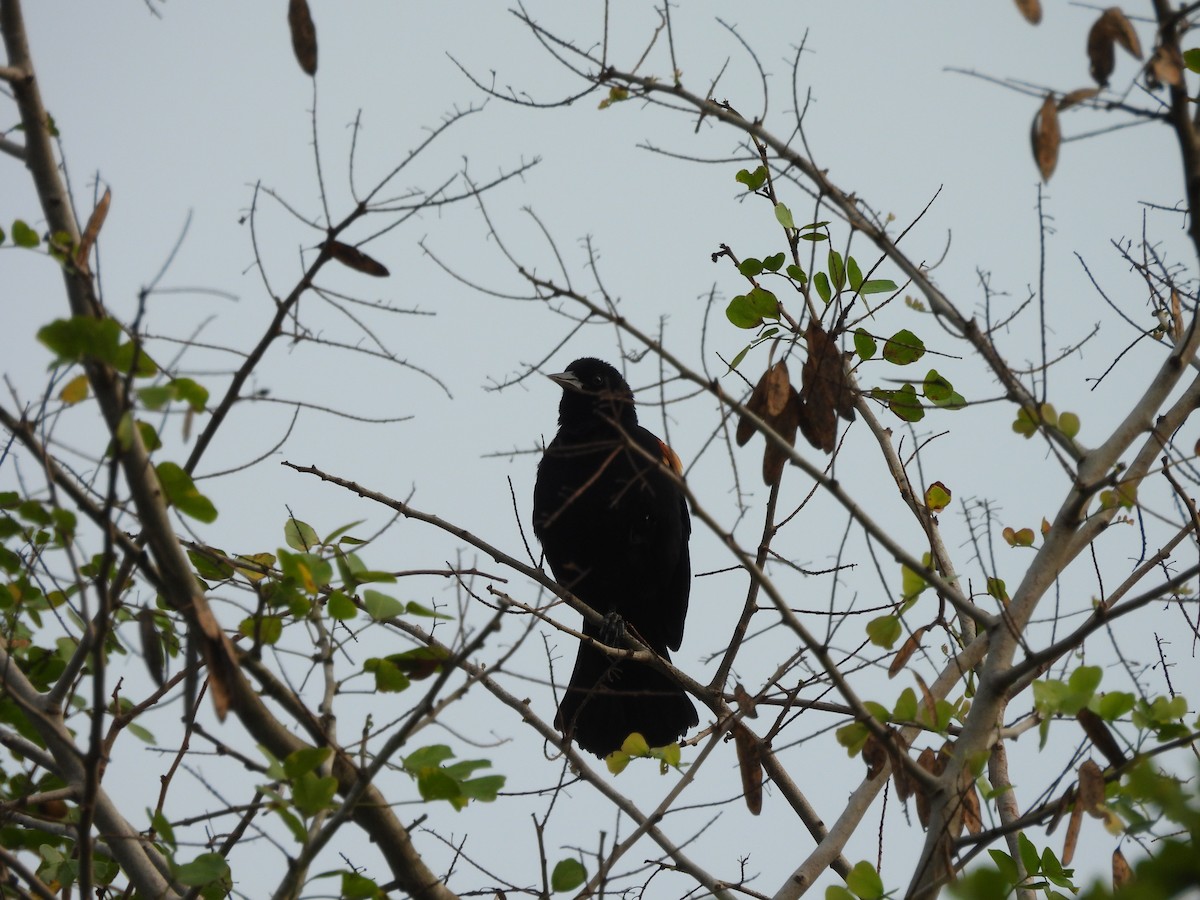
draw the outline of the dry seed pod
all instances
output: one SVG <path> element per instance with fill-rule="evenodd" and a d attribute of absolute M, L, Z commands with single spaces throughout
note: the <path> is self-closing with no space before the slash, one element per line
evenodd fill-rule
<path fill-rule="evenodd" d="M 1056 167 L 1061 140 L 1061 132 L 1058 119 L 1057 106 L 1052 95 L 1047 95 L 1032 124 L 1031 133 L 1031 140 L 1034 157 L 1043 181 L 1048 181 Z"/>

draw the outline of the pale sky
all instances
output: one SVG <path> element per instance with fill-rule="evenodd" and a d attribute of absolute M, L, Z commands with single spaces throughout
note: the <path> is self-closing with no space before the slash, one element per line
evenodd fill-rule
<path fill-rule="evenodd" d="M 549 103 L 583 87 L 541 49 L 503 4 L 311 0 L 320 46 L 316 113 L 322 173 L 334 221 L 351 211 L 348 170 L 352 123 L 361 115 L 353 173 L 361 195 L 454 110 L 484 107 L 455 125 L 381 196 L 434 187 L 465 169 L 479 184 L 539 157 L 537 166 L 485 195 L 486 210 L 509 251 L 538 273 L 559 278 L 560 266 L 528 207 L 556 242 L 571 283 L 592 291 L 583 238 L 599 249 L 599 275 L 627 318 L 651 333 L 665 315 L 668 345 L 688 364 L 718 374 L 747 339 L 723 319 L 724 301 L 745 287 L 731 267 L 709 260 L 721 242 L 753 257 L 784 248 L 768 206 L 739 200 L 738 162 L 707 166 L 652 154 L 639 143 L 698 158 L 733 157 L 739 136 L 727 128 L 633 101 L 600 111 L 596 92 L 565 109 L 532 109 L 482 97 L 450 57 L 481 79 Z M 180 244 L 146 309 L 147 332 L 247 351 L 274 311 L 255 263 L 247 215 L 256 183 L 311 219 L 323 217 L 312 148 L 312 84 L 293 60 L 282 4 L 164 2 L 88 4 L 35 0 L 25 10 L 42 92 L 59 128 L 77 204 L 86 213 L 97 177 L 113 196 L 100 244 L 103 298 L 116 317 L 132 319 L 139 296 Z M 360 311 L 371 335 L 398 357 L 437 376 L 450 393 L 410 369 L 333 347 L 277 341 L 253 382 L 272 399 L 301 401 L 369 419 L 414 417 L 406 422 L 366 423 L 304 409 L 282 448 L 250 469 L 199 484 L 221 511 L 213 527 L 188 523 L 203 540 L 234 553 L 274 552 L 289 510 L 323 534 L 357 519 L 366 538 L 388 519 L 379 508 L 278 464 L 312 464 L 455 522 L 512 554 L 524 555 L 507 481 L 511 479 L 526 537 L 536 457 L 529 452 L 554 432 L 558 389 L 538 376 L 501 392 L 486 389 L 544 358 L 574 325 L 539 304 L 494 298 L 451 278 L 421 250 L 418 240 L 465 279 L 498 292 L 527 293 L 470 201 L 412 219 L 362 248 L 390 268 L 387 280 L 327 268 L 322 286 L 431 317 Z M 1049 0 L 1043 24 L 1030 27 L 1011 2 L 792 2 L 743 5 L 730 23 L 756 52 L 770 87 L 767 127 L 785 137 L 794 124 L 790 61 L 804 40 L 797 93 L 812 92 L 804 128 L 817 164 L 903 228 L 934 201 L 903 244 L 965 312 L 983 303 L 978 271 L 990 272 L 998 319 L 1038 288 L 1037 178 L 1028 129 L 1041 100 L 948 69 L 1068 90 L 1090 85 L 1083 41 L 1096 11 Z M 1092 344 L 1051 372 L 1051 402 L 1081 415 L 1083 443 L 1099 442 L 1160 359 L 1134 356 L 1093 393 L 1089 385 L 1136 336 L 1096 295 L 1076 254 L 1129 317 L 1150 326 L 1145 288 L 1110 243 L 1149 234 L 1169 258 L 1188 260 L 1181 217 L 1139 204 L 1175 205 L 1182 193 L 1172 136 L 1154 124 L 1065 144 L 1043 202 L 1053 226 L 1046 239 L 1045 286 L 1051 357 L 1102 325 Z M 957 500 L 992 499 L 1002 525 L 1032 528 L 1055 511 L 1068 483 L 1043 444 L 1011 433 L 1012 407 L 985 403 L 956 414 L 934 411 L 917 428 L 921 439 L 951 429 L 922 453 L 923 478 L 949 484 Z M 742 858 L 755 890 L 772 893 L 813 843 L 770 787 L 762 815 L 753 819 L 739 802 L 707 807 L 740 791 L 731 745 L 719 750 L 666 826 L 681 841 L 715 815 L 718 821 L 687 850 L 718 877 L 736 881 Z M 66 310 L 55 265 L 46 258 L 7 247 L 0 252 L 3 372 L 25 402 L 41 395 L 50 357 L 32 335 Z M 763 87 L 745 50 L 720 22 L 730 4 L 691 1 L 674 8 L 675 50 L 685 85 L 702 94 L 729 59 L 713 96 L 758 116 Z M 426 743 L 449 742 L 461 758 L 489 758 L 517 793 L 551 787 L 558 770 L 515 714 L 476 694 Z M 530 815 L 547 802 L 532 795 L 453 812 L 430 807 L 432 825 L 511 882 L 530 884 L 536 855 Z M 698 497 L 730 529 L 737 519 L 725 449 L 705 444 L 717 423 L 712 403 L 703 397 L 669 407 L 669 434 Z M 731 573 L 696 579 L 679 666 L 705 681 L 745 595 L 745 577 Z M 922 542 L 865 429 L 855 428 L 836 466 L 842 483 L 919 556 Z M 288 430 L 291 407 L 266 402 L 239 405 L 198 469 L 199 476 L 243 465 L 272 449 Z M 783 752 L 798 784 L 828 823 L 864 771 L 825 734 Z M 874 607 L 888 602 L 858 529 L 852 529 L 843 579 L 785 577 L 799 609 Z M 321 237 L 260 192 L 256 234 L 272 291 L 285 295 Z M 498 568 L 420 523 L 400 522 L 365 554 L 374 569 L 438 568 L 448 561 Z M 880 316 L 879 333 L 910 327 L 943 356 L 934 363 L 970 401 L 995 398 L 997 386 L 932 319 L 896 303 Z M 778 550 L 809 570 L 834 566 L 847 516 L 819 496 L 781 534 Z M 547 836 L 550 863 L 616 829 L 614 814 L 585 786 L 575 786 Z M 609 59 L 624 69 L 635 65 L 657 20 L 650 3 L 612 3 Z M 549 29 L 590 47 L 600 38 L 601 5 L 536 2 L 525 8 Z M 883 881 L 902 889 L 919 839 L 892 796 L 884 818 Z M 1067 755 L 1037 757 L 1034 732 L 1019 742 L 1013 764 L 1020 802 L 1032 801 L 1061 770 Z M 18 162 L 0 158 L 0 221 L 40 221 L 35 198 Z M 767 492 L 758 477 L 761 439 L 734 453 L 751 508 L 735 534 L 754 547 Z M 374 347 L 371 338 L 310 296 L 300 313 L 321 340 Z M 151 805 L 170 757 L 129 742 L 126 779 Z M 756 686 L 788 652 L 778 628 L 742 654 L 735 674 Z M 580 331 L 545 366 L 551 372 L 584 354 L 619 360 L 611 327 Z M 203 348 L 185 355 L 179 369 L 218 390 L 240 356 Z M 1041 359 L 1033 308 L 999 342 L 1015 368 Z M 378 725 L 402 714 L 413 698 L 366 694 L 342 727 L 347 736 L 368 711 Z M 958 503 L 941 519 L 965 575 L 982 582 Z M 648 808 L 673 782 L 644 766 L 614 781 Z M 283 866 L 283 856 L 255 842 L 232 859 L 239 889 L 255 897 L 259 853 Z M 1076 866 L 1103 873 L 1115 842 L 1089 821 Z M 692 553 L 698 573 L 733 564 L 718 540 L 697 524 Z M 1100 549 L 1110 586 L 1139 551 L 1126 530 Z M 394 586 L 404 599 L 453 604 L 452 586 L 433 578 Z M 875 806 L 845 854 L 875 862 L 881 810 Z M 1087 610 L 1096 580 L 1086 571 L 1063 589 L 1064 610 Z M 1086 111 L 1063 119 L 1068 138 L 1126 120 Z M 835 647 L 849 651 L 862 641 L 866 616 L 839 619 Z M 544 681 L 546 653 L 536 637 L 513 668 Z M 554 705 L 544 682 L 509 679 L 549 719 Z M 1014 584 L 1027 560 L 995 538 L 999 570 Z M 1193 650 L 1176 630 L 1177 685 L 1198 673 Z M 358 659 L 402 650 L 373 629 L 354 650 Z M 796 508 L 812 483 L 790 468 L 780 509 Z M 785 731 L 782 744 L 840 723 L 812 714 Z M 635 390 L 658 382 L 654 356 L 625 367 Z M 200 778 L 186 777 L 177 811 L 207 804 Z M 163 427 L 166 459 L 189 453 L 176 419 Z M 435 837 L 418 832 L 418 847 L 443 867 L 451 854 Z M 246 802 L 247 791 L 211 762 L 228 803 Z M 642 423 L 664 432 L 655 389 L 646 392 Z M 873 680 L 871 698 L 889 704 L 907 683 Z M 348 237 L 357 241 L 394 221 L 385 214 L 358 224 Z M 660 43 L 638 71 L 671 76 Z M 546 630 L 565 678 L 574 647 Z M 925 360 L 911 373 L 865 369 L 861 379 L 922 378 Z M 1137 64 L 1119 53 L 1113 87 L 1129 85 Z M 386 881 L 369 848 L 339 848 Z M 160 712 L 158 737 L 168 747 L 178 705 Z M 1104 637 L 1088 644 L 1088 662 L 1114 660 Z M 796 217 L 810 216 L 811 201 L 785 184 Z M 231 629 L 242 615 L 218 595 L 214 608 Z M 89 412 L 60 425 L 86 442 Z M 457 890 L 494 882 L 465 866 Z M 1153 638 L 1120 648 L 1149 663 Z M 533 603 L 537 589 L 517 579 L 504 588 Z M 715 287 L 719 301 L 700 344 L 706 299 Z M 658 854 L 649 843 L 624 857 L 626 867 Z M 495 650 L 520 635 L 524 620 L 505 625 Z M 892 592 L 899 593 L 898 565 L 880 560 Z M 404 796 L 403 775 L 388 773 L 384 792 Z M 167 362 L 180 347 L 162 340 L 150 352 Z M 766 362 L 762 352 L 746 361 L 752 381 Z M 0 465 L 0 488 L 11 489 L 14 467 Z M 686 890 L 665 876 L 658 897 Z M 830 620 L 813 614 L 809 627 L 823 635 Z M 850 251 L 876 262 L 861 238 Z M 1182 624 L 1164 613 L 1160 634 Z M 1064 747 L 1081 737 L 1062 724 Z M 876 276 L 902 280 L 887 262 Z"/>

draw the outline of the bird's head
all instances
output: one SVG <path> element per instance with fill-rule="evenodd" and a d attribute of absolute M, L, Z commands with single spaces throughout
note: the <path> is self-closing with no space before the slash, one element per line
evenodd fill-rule
<path fill-rule="evenodd" d="M 561 426 L 576 427 L 599 421 L 615 421 L 627 426 L 635 425 L 637 421 L 632 390 L 618 370 L 606 362 L 592 358 L 580 358 L 571 363 L 564 372 L 547 376 L 564 389 L 559 408 L 559 422 Z"/>

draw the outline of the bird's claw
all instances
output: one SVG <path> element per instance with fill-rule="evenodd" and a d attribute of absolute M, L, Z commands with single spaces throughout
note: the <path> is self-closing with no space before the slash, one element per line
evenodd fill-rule
<path fill-rule="evenodd" d="M 607 646 L 616 647 L 622 646 L 626 631 L 624 618 L 619 612 L 610 612 L 605 615 L 598 637 Z"/>

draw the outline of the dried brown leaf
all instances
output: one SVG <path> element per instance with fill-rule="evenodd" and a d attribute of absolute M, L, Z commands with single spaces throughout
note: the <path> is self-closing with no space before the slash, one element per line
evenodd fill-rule
<path fill-rule="evenodd" d="M 963 823 L 968 832 L 973 835 L 981 834 L 982 828 L 980 802 L 974 781 L 968 782 L 962 796 L 962 807 Z"/>
<path fill-rule="evenodd" d="M 387 277 L 390 273 L 385 266 L 353 246 L 330 240 L 323 245 L 331 257 L 349 268 L 374 277 Z"/>
<path fill-rule="evenodd" d="M 1125 755 L 1106 723 L 1101 717 L 1091 710 L 1084 707 L 1075 715 L 1085 732 L 1096 748 L 1112 766 L 1119 767 L 1126 762 Z"/>
<path fill-rule="evenodd" d="M 1131 23 L 1120 8 L 1114 6 L 1105 10 L 1102 18 L 1107 19 L 1114 39 L 1121 46 L 1131 55 L 1139 60 L 1144 57 L 1138 36 Z"/>
<path fill-rule="evenodd" d="M 1061 861 L 1064 866 L 1069 865 L 1072 860 L 1077 844 L 1082 822 L 1083 810 L 1079 803 L 1074 803 L 1065 837 L 1061 857 Z"/>
<path fill-rule="evenodd" d="M 906 802 L 909 797 L 920 789 L 905 764 L 897 762 L 892 765 L 892 777 L 897 796 L 902 802 Z"/>
<path fill-rule="evenodd" d="M 1099 88 L 1091 87 L 1073 90 L 1062 96 L 1057 102 L 1057 108 L 1060 112 L 1098 96 L 1100 92 Z"/>
<path fill-rule="evenodd" d="M 754 815 L 759 815 L 762 808 L 762 789 L 763 775 L 762 771 L 760 745 L 748 728 L 740 722 L 735 722 L 732 728 L 741 777 L 744 797 L 749 811 Z"/>
<path fill-rule="evenodd" d="M 909 770 L 912 761 L 909 755 L 909 746 L 900 730 L 890 730 L 891 739 L 887 746 L 891 761 L 892 776 L 898 798 L 905 803 L 915 790 L 915 782 Z"/>
<path fill-rule="evenodd" d="M 830 454 L 836 447 L 836 419 L 839 414 L 848 420 L 854 419 L 853 393 L 850 389 L 842 356 L 835 342 L 815 319 L 810 321 L 806 334 L 808 353 L 802 372 L 800 426 L 806 439 L 816 448 Z"/>
<path fill-rule="evenodd" d="M 108 213 L 111 201 L 111 189 L 107 188 L 89 217 L 88 221 L 75 254 L 75 265 L 85 274 L 89 274 L 89 256 Z"/>
<path fill-rule="evenodd" d="M 1112 858 L 1112 872 L 1113 890 L 1115 891 L 1129 884 L 1133 879 L 1133 872 L 1121 850 L 1118 848 L 1113 851 Z"/>
<path fill-rule="evenodd" d="M 1159 45 L 1155 51 L 1146 67 L 1147 81 L 1152 89 L 1156 89 L 1164 84 L 1176 87 L 1184 87 L 1184 64 L 1181 52 L 1178 47 L 1174 45 L 1169 46 Z"/>
<path fill-rule="evenodd" d="M 1078 794 L 1076 802 L 1084 811 L 1096 818 L 1104 818 L 1103 813 L 1096 813 L 1097 808 L 1104 802 L 1105 794 L 1105 780 L 1101 769 L 1094 761 L 1089 759 L 1082 764 L 1079 769 L 1079 783 Z"/>
<path fill-rule="evenodd" d="M 888 671 L 889 678 L 895 677 L 905 666 L 920 645 L 920 641 L 927 628 L 924 625 L 912 633 L 897 652 L 890 665 Z"/>
<path fill-rule="evenodd" d="M 1103 12 L 1090 29 L 1087 42 L 1087 52 L 1092 77 L 1101 87 L 1106 86 L 1115 66 L 1115 45 L 1119 44 L 1131 55 L 1140 60 L 1143 56 L 1139 38 L 1131 23 L 1119 7 L 1110 7 Z"/>
<path fill-rule="evenodd" d="M 783 413 L 790 400 L 792 392 L 786 362 L 782 360 L 769 368 L 762 378 L 766 382 L 765 401 L 766 417 L 775 417 Z"/>
<path fill-rule="evenodd" d="M 749 411 L 763 419 L 767 418 L 766 406 L 770 375 L 770 368 L 760 377 L 744 407 Z M 735 436 L 736 442 L 739 446 L 744 446 L 754 434 L 756 429 L 752 421 L 746 416 L 740 416 Z"/>
<path fill-rule="evenodd" d="M 1047 95 L 1032 124 L 1031 131 L 1031 140 L 1034 157 L 1043 181 L 1049 181 L 1056 167 L 1061 140 L 1061 132 L 1059 124 L 1056 105 L 1052 95 Z"/>
<path fill-rule="evenodd" d="M 733 693 L 738 706 L 739 711 L 745 716 L 751 718 L 757 718 L 756 702 L 753 697 L 746 689 L 741 682 L 735 684 Z"/>
<path fill-rule="evenodd" d="M 924 680 L 918 672 L 914 671 L 913 676 L 917 682 L 922 696 L 922 700 L 927 715 L 930 722 L 936 722 L 937 718 L 936 703 L 933 696 Z"/>
<path fill-rule="evenodd" d="M 1106 12 L 1099 17 L 1089 31 L 1086 48 L 1089 61 L 1090 73 L 1094 81 L 1102 87 L 1108 85 L 1108 79 L 1115 67 L 1115 38 L 1112 25 Z"/>
<path fill-rule="evenodd" d="M 930 804 L 924 788 L 920 783 L 914 782 L 916 807 L 920 824 L 924 827 L 928 827 L 930 808 Z M 917 765 L 926 771 L 936 774 L 937 764 L 936 754 L 929 746 L 922 750 L 917 759 Z"/>
<path fill-rule="evenodd" d="M 874 780 L 883 771 L 888 761 L 888 752 L 884 745 L 873 733 L 867 739 L 861 751 L 863 760 L 868 767 L 867 778 Z"/>
<path fill-rule="evenodd" d="M 1021 13 L 1026 19 L 1030 23 L 1035 25 L 1039 24 L 1042 18 L 1042 9 L 1040 0 L 1016 0 L 1016 3 Z"/>
<path fill-rule="evenodd" d="M 794 446 L 797 432 L 800 422 L 801 409 L 798 395 L 794 389 L 789 388 L 792 401 L 786 404 L 782 413 L 767 420 L 772 428 L 790 446 Z M 763 479 L 765 484 L 769 486 L 776 484 L 781 477 L 788 458 L 784 450 L 769 440 L 764 450 L 763 465 Z"/>
<path fill-rule="evenodd" d="M 140 641 L 143 654 L 143 660 L 153 680 L 161 688 L 165 681 L 164 657 L 162 643 L 153 611 L 148 608 L 142 608 L 137 613 Z"/>
<path fill-rule="evenodd" d="M 288 19 L 294 53 L 301 68 L 308 76 L 314 76 L 317 70 L 317 43 L 314 23 L 306 0 L 289 0 Z"/>

